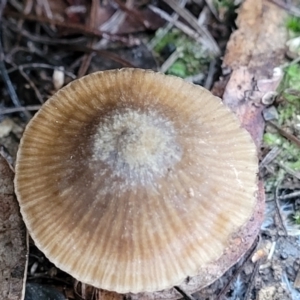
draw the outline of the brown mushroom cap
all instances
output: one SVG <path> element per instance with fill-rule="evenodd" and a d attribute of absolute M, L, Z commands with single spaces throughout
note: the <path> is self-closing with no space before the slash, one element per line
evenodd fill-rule
<path fill-rule="evenodd" d="M 221 257 L 231 238 L 249 219 L 253 212 L 256 201 L 257 181 L 256 174 L 258 169 L 256 151 L 250 136 L 239 124 L 235 116 L 222 104 L 221 100 L 203 88 L 188 83 L 178 78 L 140 69 L 122 69 L 95 73 L 72 82 L 48 100 L 27 126 L 23 136 L 17 158 L 15 186 L 23 217 L 29 231 L 36 244 L 53 263 L 79 280 L 97 287 L 122 293 L 130 292 L 155 291 L 179 284 L 188 276 L 196 275 L 200 269 Z"/>

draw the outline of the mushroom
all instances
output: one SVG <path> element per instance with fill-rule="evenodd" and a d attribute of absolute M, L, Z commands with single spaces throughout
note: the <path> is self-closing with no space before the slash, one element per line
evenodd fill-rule
<path fill-rule="evenodd" d="M 202 87 L 188 83 L 179 78 L 141 69 L 121 69 L 94 73 L 72 82 L 50 98 L 28 124 L 23 136 L 17 156 L 15 186 L 23 218 L 35 243 L 55 265 L 79 280 L 97 287 L 120 293 L 134 293 L 159 291 L 182 283 L 186 277 L 197 275 L 199 271 L 221 258 L 235 235 L 248 223 L 254 212 L 257 201 L 257 175 L 258 167 L 256 149 L 248 132 L 241 127 L 233 113 L 222 104 L 221 100 Z"/>

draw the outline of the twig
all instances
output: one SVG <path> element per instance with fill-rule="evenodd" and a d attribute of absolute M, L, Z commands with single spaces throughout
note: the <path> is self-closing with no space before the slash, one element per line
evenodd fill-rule
<path fill-rule="evenodd" d="M 211 0 L 205 0 L 205 1 L 211 12 L 218 21 L 221 21 L 218 14 L 217 9 L 216 9 L 213 1 Z"/>
<path fill-rule="evenodd" d="M 48 19 L 52 19 L 53 17 L 52 10 L 51 12 L 50 6 L 47 0 L 37 0 L 37 2 L 43 9 Z"/>
<path fill-rule="evenodd" d="M 114 0 L 114 2 L 116 2 L 121 9 L 127 13 L 128 17 L 137 21 L 145 27 L 145 29 L 150 29 L 150 25 L 148 21 L 143 18 L 138 12 L 133 9 L 132 9 L 119 0 Z"/>
<path fill-rule="evenodd" d="M 124 66 L 129 67 L 135 67 L 133 64 L 110 52 L 108 51 L 95 49 L 93 48 L 89 48 L 84 46 L 70 45 L 67 40 L 50 39 L 42 37 L 37 38 L 37 37 L 23 30 L 19 32 L 24 36 L 34 41 L 46 44 L 52 45 L 63 44 L 64 46 L 64 50 L 68 50 L 89 53 L 94 52 L 98 55 L 102 56 L 117 62 Z M 8 28 L 16 31 L 18 31 L 17 30 L 11 27 Z"/>
<path fill-rule="evenodd" d="M 119 9 L 104 23 L 100 26 L 99 30 L 104 30 L 109 32 L 114 33 L 118 31 L 120 27 L 123 23 L 127 16 L 127 14 L 123 11 L 120 9 Z M 100 49 L 107 48 L 107 45 L 109 38 L 106 38 L 105 34 L 103 34 L 103 39 L 100 40 L 95 46 L 95 48 Z"/>
<path fill-rule="evenodd" d="M 260 234 L 256 239 L 251 248 L 250 252 L 247 256 L 243 262 L 240 266 L 231 277 L 227 284 L 224 286 L 217 296 L 215 300 L 221 300 L 224 295 L 225 295 L 232 283 L 242 271 L 246 263 L 247 263 L 254 253 L 261 239 Z"/>
<path fill-rule="evenodd" d="M 268 261 L 271 260 L 274 254 L 276 246 L 276 241 L 273 241 L 268 255 L 267 258 Z"/>
<path fill-rule="evenodd" d="M 178 286 L 174 286 L 174 289 L 178 291 L 183 297 L 184 300 L 196 300 L 196 298 L 189 294 L 179 287 Z"/>
<path fill-rule="evenodd" d="M 207 29 L 203 26 L 199 26 L 199 25 L 196 18 L 188 11 L 187 10 L 182 8 L 178 5 L 176 1 L 172 0 L 162 0 L 166 3 L 180 16 L 194 28 L 198 33 L 204 37 L 207 45 L 209 45 L 208 48 L 210 48 L 215 55 L 219 56 L 221 52 L 219 47 L 218 45 Z"/>
<path fill-rule="evenodd" d="M 204 38 L 200 36 L 197 32 L 186 25 L 180 21 L 179 21 L 175 19 L 170 15 L 164 11 L 159 8 L 152 5 L 148 5 L 149 9 L 176 27 L 190 37 L 201 44 L 204 43 L 205 43 Z"/>
<path fill-rule="evenodd" d="M 8 150 L 5 146 L 0 144 L 0 154 L 7 162 L 12 170 L 13 170 L 14 159 L 13 159 Z"/>
<path fill-rule="evenodd" d="M 32 69 L 39 68 L 50 69 L 54 70 L 57 69 L 57 66 L 47 65 L 49 64 L 37 63 L 28 63 L 30 64 L 25 64 L 14 67 L 11 68 L 6 71 L 9 73 L 16 71 L 20 69 L 24 70 L 25 69 Z M 66 69 L 61 69 L 62 72 L 66 75 L 73 79 L 75 79 L 77 78 L 76 75 L 71 72 L 64 70 Z"/>
<path fill-rule="evenodd" d="M 279 66 L 281 69 L 288 67 L 292 65 L 297 64 L 300 62 L 300 56 L 298 57 L 293 60 L 283 64 Z"/>
<path fill-rule="evenodd" d="M 11 99 L 13 103 L 16 107 L 20 107 L 21 105 L 20 101 L 15 90 L 8 74 L 7 71 L 4 61 L 4 51 L 2 41 L 2 16 L 3 10 L 6 5 L 6 0 L 2 0 L 1 2 L 0 0 L 0 69 L 1 73 L 4 83 L 5 84 Z M 28 111 L 24 110 L 24 114 L 27 119 L 31 119 L 31 115 Z"/>
<path fill-rule="evenodd" d="M 213 83 L 214 77 L 216 70 L 216 59 L 212 59 L 209 66 L 208 74 L 206 78 L 206 80 L 204 86 L 206 89 L 210 90 L 210 87 L 211 89 Z"/>
<path fill-rule="evenodd" d="M 277 146 L 273 148 L 272 149 L 272 150 L 268 152 L 266 156 L 264 157 L 259 165 L 259 170 L 261 170 L 265 167 L 279 155 L 282 150 L 278 147 Z"/>
<path fill-rule="evenodd" d="M 275 190 L 274 198 L 275 202 L 275 206 L 277 214 L 279 218 L 281 228 L 283 229 L 286 236 L 288 235 L 288 233 L 283 221 L 282 216 L 280 211 L 279 196 L 279 190 L 281 183 L 281 181 L 280 181 L 277 186 Z"/>
<path fill-rule="evenodd" d="M 33 21 L 61 27 L 77 33 L 84 34 L 82 35 L 93 37 L 101 37 L 105 32 L 106 36 L 111 36 L 113 37 L 116 36 L 116 35 L 109 32 L 91 28 L 83 25 L 78 24 L 59 21 L 54 19 L 50 19 L 46 17 L 42 16 L 38 16 L 32 15 L 30 14 L 26 15 L 19 13 L 6 9 L 4 12 L 4 15 L 10 17 L 18 19 Z"/>
<path fill-rule="evenodd" d="M 274 128 L 283 136 L 289 140 L 294 143 L 299 147 L 300 147 L 300 140 L 295 136 L 287 132 L 278 126 L 274 123 L 270 121 L 269 121 L 266 123 L 270 125 Z"/>
<path fill-rule="evenodd" d="M 206 26 L 207 20 L 210 14 L 209 8 L 206 6 L 205 5 L 198 17 L 197 22 L 200 27 L 202 26 Z"/>
<path fill-rule="evenodd" d="M 36 111 L 40 109 L 41 105 L 31 105 L 33 106 L 28 106 L 22 107 L 22 106 L 15 108 L 1 108 L 0 113 L 0 115 L 10 114 L 12 113 L 21 112 L 32 111 Z"/>
<path fill-rule="evenodd" d="M 165 73 L 178 59 L 182 53 L 182 49 L 183 48 L 179 47 L 171 54 L 161 66 L 160 68 L 160 72 Z"/>
<path fill-rule="evenodd" d="M 134 68 L 137 67 L 128 61 L 108 51 L 104 50 L 99 50 L 91 47 L 91 48 L 86 47 L 82 46 L 73 46 L 71 47 L 65 46 L 65 49 L 69 48 L 70 50 L 84 52 L 88 53 L 95 52 L 97 55 L 105 57 L 119 63 L 124 66 Z"/>
<path fill-rule="evenodd" d="M 285 195 L 279 197 L 280 200 L 286 200 L 298 197 L 300 196 L 300 191 L 295 191 L 297 192 L 292 192 L 292 193 Z"/>
<path fill-rule="evenodd" d="M 255 277 L 257 274 L 259 269 L 260 263 L 261 265 L 261 260 L 258 260 L 255 264 L 254 269 L 251 275 L 247 288 L 244 298 L 245 300 L 249 300 L 251 295 L 250 295 L 253 285 Z"/>
<path fill-rule="evenodd" d="M 20 73 L 23 77 L 23 78 L 27 80 L 28 83 L 35 93 L 35 94 L 37 98 L 40 102 L 42 105 L 44 102 L 43 98 L 40 92 L 34 83 L 29 77 L 22 69 L 23 68 L 18 68 Z"/>
<path fill-rule="evenodd" d="M 95 28 L 96 26 L 96 21 L 99 8 L 99 6 L 98 1 L 94 0 L 92 0 L 91 3 L 90 12 L 88 22 L 88 27 L 91 28 Z M 77 74 L 79 78 L 85 75 L 91 62 L 92 58 L 94 55 L 94 53 L 86 53 L 88 54 L 84 54 L 78 73 L 79 74 Z M 96 39 L 94 38 L 88 42 L 88 47 L 93 47 L 96 42 Z"/>
<path fill-rule="evenodd" d="M 69 39 L 57 38 L 51 38 L 44 36 L 40 36 L 36 34 L 32 34 L 22 29 L 20 29 L 12 22 L 3 22 L 3 26 L 5 30 L 11 30 L 29 39 L 30 41 L 35 42 L 41 43 L 49 45 L 66 45 L 81 44 L 85 43 L 87 39 L 85 37 L 67 38 Z"/>
<path fill-rule="evenodd" d="M 296 178 L 299 180 L 300 180 L 300 173 L 296 171 L 293 170 L 287 166 L 282 162 L 278 162 L 278 165 L 287 172 L 287 173 Z"/>

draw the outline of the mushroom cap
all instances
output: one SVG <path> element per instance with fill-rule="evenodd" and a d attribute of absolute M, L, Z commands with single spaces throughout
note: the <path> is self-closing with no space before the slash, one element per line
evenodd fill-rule
<path fill-rule="evenodd" d="M 195 276 L 199 270 L 220 258 L 228 245 L 230 238 L 246 224 L 253 213 L 256 202 L 258 164 L 255 146 L 248 132 L 240 126 L 235 116 L 222 104 L 221 100 L 205 89 L 175 77 L 141 69 L 121 69 L 94 73 L 74 81 L 51 97 L 29 123 L 24 133 L 17 156 L 15 186 L 23 217 L 29 232 L 36 244 L 53 263 L 79 280 L 97 287 L 122 293 L 152 292 L 178 285 L 188 276 Z"/>

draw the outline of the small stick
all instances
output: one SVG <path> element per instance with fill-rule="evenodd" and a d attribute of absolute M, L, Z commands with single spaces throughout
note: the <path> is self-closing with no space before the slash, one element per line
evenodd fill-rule
<path fill-rule="evenodd" d="M 23 77 L 28 83 L 35 93 L 35 94 L 37 98 L 40 102 L 42 105 L 44 102 L 43 98 L 40 92 L 34 83 L 26 73 L 20 68 L 18 68 L 20 73 Z"/>
<path fill-rule="evenodd" d="M 289 140 L 294 143 L 299 147 L 300 147 L 300 140 L 295 136 L 287 132 L 278 126 L 274 123 L 270 121 L 267 122 L 267 123 L 277 130 L 280 134 Z"/>
<path fill-rule="evenodd" d="M 237 269 L 228 282 L 219 293 L 217 296 L 218 297 L 214 300 L 221 300 L 229 288 L 232 283 L 234 279 L 236 279 L 243 269 L 246 263 L 254 253 L 259 243 L 261 238 L 260 235 L 259 235 L 254 243 L 253 242 L 252 249 L 249 254 L 238 269 Z"/>
<path fill-rule="evenodd" d="M 275 194 L 274 196 L 276 211 L 278 215 L 281 227 L 284 231 L 286 236 L 288 235 L 288 233 L 283 221 L 282 216 L 280 211 L 279 198 L 279 189 L 281 182 L 279 182 L 275 190 Z"/>
<path fill-rule="evenodd" d="M 6 71 L 9 73 L 19 70 L 20 68 L 21 70 L 29 68 L 28 69 L 40 68 L 49 69 L 50 69 L 54 70 L 58 68 L 57 66 L 54 66 L 42 63 L 27 63 L 29 64 L 24 64 L 14 67 L 11 68 Z M 76 75 L 70 72 L 65 70 L 66 69 L 61 69 L 61 71 L 65 73 L 65 75 L 73 79 L 75 79 L 77 78 Z"/>
<path fill-rule="evenodd" d="M 9 114 L 19 112 L 32 111 L 36 111 L 40 109 L 41 107 L 41 105 L 33 105 L 31 106 L 26 106 L 24 107 L 22 106 L 14 108 L 7 108 L 5 109 L 1 108 L 0 113 L 0 115 Z"/>
<path fill-rule="evenodd" d="M 279 197 L 280 200 L 285 200 L 295 198 L 300 196 L 300 191 L 295 191 L 297 192 L 293 192 L 289 194 L 285 195 Z"/>
<path fill-rule="evenodd" d="M 250 279 L 245 295 L 244 299 L 247 300 L 249 300 L 251 296 L 250 294 L 252 289 L 255 277 L 257 274 L 261 261 L 261 259 L 259 260 L 255 263 L 254 269 L 251 275 Z"/>
<path fill-rule="evenodd" d="M 200 26 L 197 21 L 197 20 L 190 12 L 185 9 L 182 8 L 178 5 L 176 1 L 172 0 L 162 0 L 167 4 L 181 17 L 205 39 L 209 45 L 211 50 L 216 56 L 220 56 L 220 49 L 218 45 L 215 40 L 209 32 L 204 26 Z"/>
<path fill-rule="evenodd" d="M 278 147 L 273 147 L 271 151 L 269 151 L 267 155 L 263 158 L 259 166 L 259 170 L 261 170 L 266 166 L 278 156 L 282 150 Z"/>
<path fill-rule="evenodd" d="M 204 87 L 209 90 L 211 89 L 213 82 L 214 77 L 216 70 L 216 59 L 213 59 L 210 63 L 208 74 L 205 82 Z"/>
<path fill-rule="evenodd" d="M 183 297 L 184 300 L 196 300 L 196 298 L 189 294 L 179 287 L 178 286 L 174 286 L 174 289 L 178 291 Z"/>

